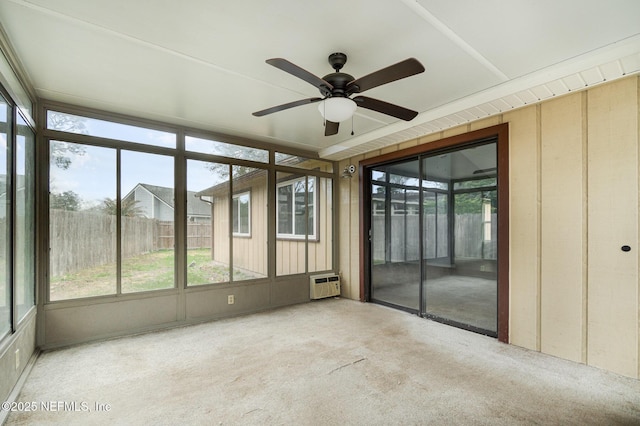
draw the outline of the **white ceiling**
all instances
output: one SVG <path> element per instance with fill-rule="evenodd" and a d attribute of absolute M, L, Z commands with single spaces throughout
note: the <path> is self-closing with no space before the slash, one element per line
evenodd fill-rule
<path fill-rule="evenodd" d="M 328 0 L 320 1 L 278 0 L 213 1 L 121 0 L 0 0 L 0 22 L 39 97 L 318 152 L 323 158 L 340 159 L 450 127 L 640 71 L 640 0 Z M 342 123 L 339 134 L 326 138 L 316 103 L 256 118 L 251 113 L 271 106 L 320 95 L 313 86 L 265 63 L 267 58 L 282 57 L 321 77 L 333 71 L 326 60 L 332 52 L 345 52 L 349 59 L 343 70 L 357 78 L 413 56 L 427 68 L 424 73 L 366 91 L 365 95 L 416 110 L 420 113 L 411 123 L 359 108 L 353 121 L 355 136 L 351 135 L 351 122 Z"/>

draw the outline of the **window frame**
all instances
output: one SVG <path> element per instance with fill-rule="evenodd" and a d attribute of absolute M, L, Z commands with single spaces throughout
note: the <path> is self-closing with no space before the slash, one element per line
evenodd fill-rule
<path fill-rule="evenodd" d="M 232 233 L 233 237 L 238 237 L 251 238 L 252 225 L 251 216 L 252 216 L 251 203 L 251 190 L 247 191 L 244 191 L 233 194 L 231 198 L 232 208 L 231 207 L 232 215 Z M 247 196 L 248 200 L 247 223 L 248 228 L 247 232 L 241 232 L 241 230 L 236 229 L 236 223 L 240 228 L 241 218 L 241 212 L 238 203 L 237 214 L 237 219 L 235 216 L 234 212 L 236 208 L 235 206 L 238 200 L 243 196 Z"/>
<path fill-rule="evenodd" d="M 50 129 L 43 123 L 41 138 L 47 143 L 53 140 L 163 155 L 174 156 L 174 165 L 176 207 L 175 211 L 176 237 L 187 240 L 186 226 L 177 224 L 187 221 L 186 206 L 186 190 L 187 166 L 189 160 L 211 162 L 228 166 L 229 179 L 234 179 L 234 167 L 248 167 L 264 170 L 267 174 L 266 192 L 253 192 L 254 188 L 231 181 L 226 198 L 231 220 L 233 195 L 251 191 L 250 202 L 262 212 L 263 201 L 268 214 L 264 226 L 253 229 L 256 218 L 251 218 L 250 238 L 261 238 L 264 230 L 268 252 L 265 262 L 263 275 L 255 280 L 277 279 L 282 275 L 278 270 L 277 259 L 278 251 L 283 249 L 277 242 L 283 241 L 296 244 L 299 250 L 302 243 L 307 244 L 304 250 L 304 257 L 314 256 L 308 245 L 320 243 L 320 230 L 326 213 L 332 224 L 336 222 L 336 210 L 332 208 L 324 212 L 324 194 L 319 193 L 324 187 L 323 181 L 327 179 L 334 186 L 338 176 L 336 162 L 324 161 L 330 166 L 303 170 L 292 165 L 278 164 L 274 157 L 279 147 L 190 128 L 96 110 L 88 110 L 77 106 L 47 101 L 43 101 L 39 108 L 41 122 L 49 110 L 53 111 L 175 133 L 177 137 L 177 143 L 175 148 L 138 143 L 120 139 L 112 139 Z M 314 198 L 302 197 L 302 188 L 298 187 L 298 227 L 303 227 L 301 220 L 304 216 L 310 231 L 313 225 L 313 235 L 289 235 L 282 238 L 277 235 L 277 182 L 285 182 L 306 179 L 310 188 L 316 187 Z M 156 289 L 152 291 L 58 300 L 51 300 L 51 282 L 44 272 L 41 279 L 45 282 L 44 304 L 70 303 L 79 306 L 87 303 L 90 298 L 108 300 L 124 296 L 128 299 L 152 297 L 173 293 L 179 293 L 190 288 L 186 272 L 187 245 L 178 244 L 175 249 L 175 287 L 170 289 Z M 234 145 L 262 150 L 269 153 L 269 161 L 264 163 L 250 158 L 236 158 L 218 153 L 207 153 L 187 149 L 185 145 L 188 136 L 210 141 L 222 140 Z M 324 235 L 332 253 L 327 253 L 328 260 L 322 268 L 314 267 L 313 271 L 330 271 L 324 266 L 336 264 L 336 229 L 332 227 L 331 235 Z M 234 249 L 234 242 L 244 245 L 249 238 L 234 235 L 233 225 L 229 223 L 224 232 L 229 237 L 230 255 Z M 336 205 L 338 192 L 331 190 L 331 205 Z M 40 177 L 43 185 L 47 185 L 49 172 Z M 41 205 L 48 206 L 48 199 L 42 196 Z M 48 239 L 37 246 L 42 250 L 41 244 L 48 245 Z M 300 150 L 296 156 L 306 155 Z M 236 280 L 232 280 L 226 284 L 233 285 Z M 307 154 L 305 158 L 313 158 Z"/>
<path fill-rule="evenodd" d="M 276 238 L 280 240 L 301 240 L 318 241 L 318 204 L 317 177 L 312 175 L 306 175 L 285 180 L 276 184 Z M 305 234 L 296 234 L 295 223 L 296 206 L 295 197 L 295 184 L 303 180 L 305 184 L 305 194 L 309 193 L 308 189 L 308 182 L 313 180 L 314 190 L 312 196 L 313 201 L 311 207 L 313 211 L 312 224 L 313 232 L 308 232 Z M 293 201 L 291 208 L 292 228 L 292 233 L 281 233 L 279 228 L 280 226 L 280 212 L 278 196 L 279 194 L 279 189 L 288 186 L 292 187 Z M 307 194 L 305 199 L 308 206 L 310 197 Z M 306 223 L 308 223 L 308 214 L 306 214 Z"/>
<path fill-rule="evenodd" d="M 0 132 L 4 130 L 6 163 L 5 178 L 5 201 L 2 207 L 5 214 L 5 253 L 4 258 L 5 300 L 8 318 L 1 318 L 0 322 L 8 319 L 8 323 L 0 326 L 1 331 L 8 324 L 8 329 L 0 332 L 0 348 L 5 339 L 14 335 L 36 309 L 37 300 L 35 255 L 36 239 L 35 231 L 36 223 L 35 209 L 37 172 L 36 167 L 37 133 L 28 117 L 6 90 L 0 83 L 0 97 L 6 106 L 6 122 L 2 122 Z M 24 204 L 24 221 L 20 221 L 21 216 L 18 211 L 20 207 L 18 191 L 20 192 L 18 166 L 20 161 L 24 161 L 25 169 L 23 195 L 26 201 L 27 191 L 31 191 L 31 209 L 27 210 L 27 203 Z M 29 251 L 34 258 L 26 268 L 20 268 L 20 257 L 25 253 L 18 253 L 21 248 Z M 24 157 L 20 159 L 19 148 L 19 137 L 24 137 Z M 19 131 L 22 125 L 32 133 L 31 138 Z M 28 298 L 20 302 L 19 294 L 22 289 Z M 27 185 L 27 170 L 31 172 L 31 185 Z M 31 231 L 26 234 L 20 233 L 27 228 Z M 27 144 L 31 145 L 29 156 Z"/>

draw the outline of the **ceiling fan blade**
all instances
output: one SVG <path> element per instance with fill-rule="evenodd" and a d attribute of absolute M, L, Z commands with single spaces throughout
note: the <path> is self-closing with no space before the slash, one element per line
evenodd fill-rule
<path fill-rule="evenodd" d="M 259 117 L 280 111 L 307 104 L 318 102 L 322 100 L 322 98 L 309 98 L 276 106 L 259 111 L 253 113 L 252 115 Z"/>
<path fill-rule="evenodd" d="M 326 122 L 325 120 L 325 136 L 329 136 L 334 135 L 338 133 L 339 125 L 339 123 L 333 122 L 327 120 Z"/>
<path fill-rule="evenodd" d="M 324 93 L 328 91 L 330 92 L 333 87 L 330 83 L 305 70 L 283 58 L 272 58 L 265 61 L 269 64 L 284 71 L 309 83 L 319 89 Z"/>
<path fill-rule="evenodd" d="M 408 77 L 425 71 L 424 67 L 419 61 L 414 58 L 410 58 L 403 61 L 379 70 L 350 82 L 347 86 L 347 94 L 360 93 L 378 86 Z"/>
<path fill-rule="evenodd" d="M 353 99 L 359 107 L 375 111 L 401 119 L 406 121 L 410 121 L 418 115 L 418 112 L 396 105 L 375 99 L 363 96 L 358 96 L 353 98 Z"/>

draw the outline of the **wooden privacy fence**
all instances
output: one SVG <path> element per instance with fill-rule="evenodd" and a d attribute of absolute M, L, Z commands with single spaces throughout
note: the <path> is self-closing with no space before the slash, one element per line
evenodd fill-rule
<path fill-rule="evenodd" d="M 116 216 L 103 214 L 98 212 L 78 212 L 53 209 L 50 213 L 50 276 L 54 277 L 109 263 L 116 263 Z M 175 229 L 174 222 L 170 222 L 138 217 L 122 217 L 121 225 L 123 238 L 121 247 L 123 258 L 164 249 L 172 249 L 175 244 Z M 187 223 L 187 240 L 188 248 L 211 248 L 211 223 L 191 223 Z"/>
<path fill-rule="evenodd" d="M 384 262 L 386 249 L 390 251 L 390 262 L 410 262 L 419 260 L 419 215 L 390 215 L 390 241 L 385 242 L 385 215 L 374 215 L 372 219 L 373 235 L 373 257 L 375 262 Z M 453 240 L 456 257 L 480 259 L 497 259 L 497 215 L 493 213 L 491 219 L 491 240 L 484 241 L 484 223 L 481 214 L 456 214 L 454 219 Z M 446 215 L 434 215 L 430 214 L 424 216 L 423 225 L 425 229 L 425 237 L 423 242 L 424 258 L 429 259 L 448 256 L 449 250 L 448 244 L 449 238 L 448 220 Z"/>

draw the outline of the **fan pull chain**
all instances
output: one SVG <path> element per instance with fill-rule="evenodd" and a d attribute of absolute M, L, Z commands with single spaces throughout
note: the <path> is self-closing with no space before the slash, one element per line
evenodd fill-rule
<path fill-rule="evenodd" d="M 353 137 L 354 133 L 354 129 L 353 131 L 354 125 L 354 118 L 352 114 L 352 120 L 350 121 L 352 121 L 351 125 L 352 124 L 351 134 Z"/>
<path fill-rule="evenodd" d="M 326 116 L 326 101 L 324 100 L 322 101 L 323 111 L 323 126 L 326 127 L 326 121 L 327 123 Z"/>

